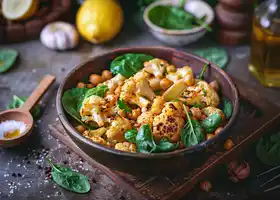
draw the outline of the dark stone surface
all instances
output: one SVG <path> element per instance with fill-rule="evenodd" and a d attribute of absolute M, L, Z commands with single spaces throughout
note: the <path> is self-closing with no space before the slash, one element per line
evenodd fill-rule
<path fill-rule="evenodd" d="M 0 149 L 0 199 L 11 199 L 15 200 L 26 199 L 102 199 L 129 199 L 129 195 L 124 192 L 107 177 L 101 172 L 88 166 L 86 162 L 81 162 L 77 156 L 73 153 L 69 154 L 68 149 L 49 135 L 48 125 L 58 120 L 55 108 L 55 98 L 57 86 L 67 73 L 78 64 L 88 58 L 101 53 L 117 48 L 121 47 L 165 45 L 155 40 L 146 30 L 137 14 L 131 20 L 127 20 L 124 28 L 120 35 L 113 41 L 104 45 L 93 45 L 83 41 L 77 50 L 73 51 L 61 52 L 60 53 L 48 50 L 38 41 L 34 41 L 4 46 L 0 48 L 15 48 L 20 52 L 21 56 L 19 64 L 5 74 L 0 74 L 0 110 L 3 111 L 11 99 L 13 94 L 20 96 L 28 96 L 36 86 L 40 80 L 45 74 L 50 73 L 57 76 L 57 83 L 49 92 L 42 101 L 43 112 L 41 117 L 37 120 L 35 129 L 31 137 L 29 142 L 19 147 L 11 149 Z M 47 156 L 56 162 L 62 163 L 65 161 L 74 168 L 87 174 L 92 182 L 92 192 L 87 195 L 80 195 L 69 192 L 57 186 L 49 179 L 46 180 L 45 168 L 48 164 L 44 162 L 43 156 Z M 239 78 L 254 86 L 259 84 L 251 75 L 248 71 L 248 66 L 249 47 L 245 46 L 225 48 L 230 52 L 230 61 L 226 69 L 228 73 Z M 241 184 L 234 184 L 228 181 L 225 172 L 218 170 L 213 182 L 213 192 L 209 195 L 226 197 L 236 190 L 240 190 Z M 218 45 L 208 37 L 202 39 L 198 42 L 189 46 L 177 49 L 190 52 L 198 48 L 202 48 Z M 259 92 L 280 106 L 279 98 L 280 94 L 278 89 L 269 89 L 262 86 Z M 204 195 L 197 188 L 192 194 L 192 199 L 202 199 L 210 194 Z M 263 169 L 255 159 L 251 168 L 256 171 Z M 254 158 L 254 151 L 248 152 L 250 158 Z M 12 176 L 14 172 L 17 176 Z"/>

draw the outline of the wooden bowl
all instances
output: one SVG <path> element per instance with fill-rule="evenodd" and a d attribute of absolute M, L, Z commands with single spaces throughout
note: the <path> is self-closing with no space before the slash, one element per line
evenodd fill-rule
<path fill-rule="evenodd" d="M 228 75 L 214 64 L 202 58 L 191 54 L 175 50 L 176 49 L 161 47 L 139 47 L 135 48 L 118 49 L 101 55 L 96 56 L 86 61 L 78 66 L 68 74 L 66 78 L 62 82 L 58 90 L 56 102 L 58 115 L 61 122 L 65 128 L 67 133 L 80 148 L 91 157 L 102 164 L 112 169 L 132 174 L 142 174 L 157 175 L 176 174 L 187 171 L 190 165 L 191 160 L 193 156 L 197 157 L 206 147 L 222 138 L 227 136 L 228 130 L 233 123 L 237 115 L 239 107 L 238 93 L 236 88 Z M 74 88 L 79 81 L 87 81 L 90 74 L 95 73 L 100 74 L 104 69 L 108 69 L 111 61 L 118 56 L 125 54 L 126 53 L 146 53 L 165 60 L 177 67 L 181 67 L 187 65 L 191 66 L 195 74 L 199 74 L 205 64 L 210 63 L 210 66 L 205 75 L 206 81 L 216 80 L 220 83 L 222 94 L 227 97 L 232 103 L 234 108 L 232 116 L 228 123 L 219 135 L 209 140 L 203 142 L 195 146 L 172 152 L 151 154 L 135 153 L 125 152 L 106 147 L 88 140 L 77 131 L 70 121 L 71 119 L 63 108 L 61 100 L 64 92 L 69 89 Z"/>

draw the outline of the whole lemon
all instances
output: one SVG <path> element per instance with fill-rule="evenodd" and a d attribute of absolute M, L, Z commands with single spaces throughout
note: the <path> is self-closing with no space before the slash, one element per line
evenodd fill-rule
<path fill-rule="evenodd" d="M 110 40 L 114 38 L 120 31 L 123 25 L 124 18 L 123 16 L 123 12 L 119 4 L 116 0 L 86 0 L 77 12 L 76 21 L 77 28 L 80 34 L 87 40 L 95 44 L 102 43 Z"/>

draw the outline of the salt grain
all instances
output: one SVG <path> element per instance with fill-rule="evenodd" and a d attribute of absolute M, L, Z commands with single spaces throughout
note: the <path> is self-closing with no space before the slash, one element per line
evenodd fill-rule
<path fill-rule="evenodd" d="M 7 133 L 11 133 L 16 131 L 18 130 L 20 134 L 24 133 L 26 131 L 27 127 L 24 122 L 12 120 L 7 120 L 9 121 L 4 121 L 0 123 L 0 138 L 4 138 Z"/>

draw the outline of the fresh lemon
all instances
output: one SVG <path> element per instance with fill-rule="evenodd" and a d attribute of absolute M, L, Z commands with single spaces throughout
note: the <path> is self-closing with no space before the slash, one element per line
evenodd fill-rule
<path fill-rule="evenodd" d="M 9 20 L 24 20 L 31 17 L 32 16 L 37 12 L 38 6 L 38 0 L 2 0 L 2 12 L 4 17 Z"/>
<path fill-rule="evenodd" d="M 87 40 L 95 44 L 102 43 L 110 40 L 114 38 L 120 31 L 123 25 L 123 12 L 120 6 L 116 0 L 86 0 L 83 4 L 79 9 L 76 18 L 76 22 L 77 28 L 81 35 Z"/>

